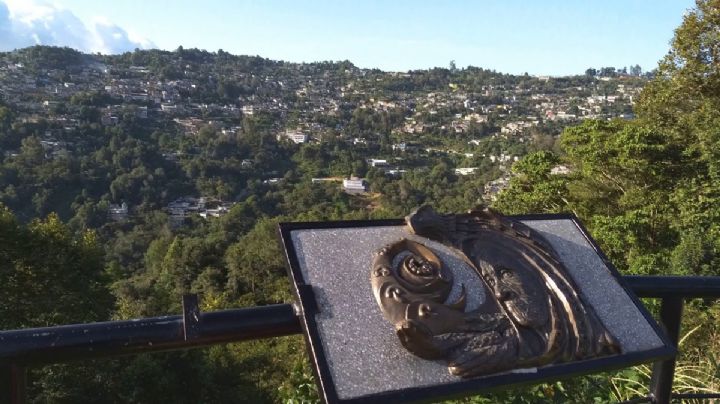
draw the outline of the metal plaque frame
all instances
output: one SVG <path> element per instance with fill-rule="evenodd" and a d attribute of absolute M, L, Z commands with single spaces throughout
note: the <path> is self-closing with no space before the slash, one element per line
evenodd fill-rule
<path fill-rule="evenodd" d="M 312 285 L 307 283 L 303 276 L 298 258 L 298 254 L 292 239 L 292 232 L 300 230 L 357 228 L 383 226 L 403 226 L 407 223 L 402 219 L 337 221 L 319 222 L 288 222 L 279 224 L 280 243 L 284 249 L 289 275 L 292 281 L 292 289 L 297 302 L 296 308 L 298 312 L 320 397 L 325 403 L 388 403 L 424 401 L 456 398 L 498 390 L 512 386 L 537 383 L 575 376 L 629 367 L 638 364 L 659 361 L 671 358 L 676 355 L 676 350 L 666 335 L 634 293 L 630 289 L 621 275 L 604 254 L 577 217 L 572 214 L 534 214 L 528 215 L 508 216 L 516 220 L 571 220 L 604 264 L 615 281 L 619 284 L 645 320 L 661 340 L 663 346 L 640 352 L 632 352 L 578 361 L 554 364 L 541 367 L 534 373 L 504 373 L 459 380 L 455 382 L 387 391 L 346 399 L 339 398 L 318 328 L 316 316 L 319 311 Z"/>

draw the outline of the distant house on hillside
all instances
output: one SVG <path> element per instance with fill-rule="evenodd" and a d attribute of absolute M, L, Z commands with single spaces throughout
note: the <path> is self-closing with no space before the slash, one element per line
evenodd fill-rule
<path fill-rule="evenodd" d="M 367 182 L 363 179 L 355 177 L 351 177 L 350 179 L 343 179 L 343 189 L 346 193 L 353 194 L 363 193 L 367 192 L 368 187 Z"/>
<path fill-rule="evenodd" d="M 274 184 L 278 184 L 283 181 L 283 178 L 275 177 L 277 178 L 270 178 L 263 181 L 264 184 L 268 184 L 270 185 Z"/>
<path fill-rule="evenodd" d="M 367 161 L 370 165 L 372 167 L 386 167 L 389 165 L 386 159 L 368 159 Z"/>
<path fill-rule="evenodd" d="M 108 213 L 111 219 L 117 221 L 121 221 L 127 219 L 129 210 L 127 205 L 124 201 L 121 205 L 114 204 L 110 204 L 108 208 Z"/>
<path fill-rule="evenodd" d="M 168 103 L 165 103 L 161 104 L 161 111 L 163 112 L 170 113 L 174 113 L 178 112 L 179 108 L 176 104 Z"/>
<path fill-rule="evenodd" d="M 550 172 L 551 175 L 566 175 L 571 173 L 571 171 L 567 166 L 563 165 L 558 165 L 554 167 L 553 167 Z"/>
<path fill-rule="evenodd" d="M 221 217 L 229 211 L 229 204 L 224 204 L 216 207 L 203 210 L 198 213 L 202 218 L 206 219 L 209 217 Z"/>
<path fill-rule="evenodd" d="M 487 201 L 496 201 L 500 192 L 508 187 L 510 182 L 510 176 L 505 176 L 492 181 L 484 185 L 483 199 Z"/>
<path fill-rule="evenodd" d="M 402 143 L 393 144 L 392 146 L 392 150 L 394 151 L 398 151 L 403 152 L 416 150 L 420 147 L 416 144 L 415 144 L 404 142 L 400 142 Z"/>
<path fill-rule="evenodd" d="M 307 142 L 309 138 L 308 135 L 303 133 L 299 131 L 291 131 L 289 130 L 284 133 L 278 134 L 277 139 L 279 141 L 285 138 L 290 140 L 297 144 L 299 144 Z"/>
<path fill-rule="evenodd" d="M 463 176 L 471 174 L 475 172 L 478 168 L 479 167 L 464 167 L 460 168 L 456 168 L 454 171 L 456 175 L 463 175 Z"/>
<path fill-rule="evenodd" d="M 199 206 L 198 199 L 193 197 L 181 197 L 171 202 L 167 205 L 166 209 L 171 216 L 180 217 L 184 217 L 191 213 L 197 212 L 199 210 Z"/>
<path fill-rule="evenodd" d="M 335 177 L 324 177 L 320 178 L 313 178 L 311 179 L 311 183 L 318 183 L 335 182 L 339 182 L 340 180 L 339 178 Z"/>

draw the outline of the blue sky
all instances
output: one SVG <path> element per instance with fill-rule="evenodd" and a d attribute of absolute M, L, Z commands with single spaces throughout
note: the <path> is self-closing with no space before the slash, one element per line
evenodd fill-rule
<path fill-rule="evenodd" d="M 669 48 L 669 42 L 685 11 L 693 6 L 693 0 L 521 1 L 517 0 L 435 1 L 319 0 L 315 1 L 167 0 L 0 0 L 0 51 L 37 43 L 72 46 L 87 51 L 110 53 L 150 47 L 172 50 L 181 45 L 214 51 L 221 49 L 236 54 L 248 54 L 289 61 L 349 60 L 359 66 L 398 71 L 448 65 L 453 59 L 458 67 L 470 65 L 494 69 L 502 72 L 559 75 L 582 73 L 588 67 L 641 65 L 645 70 L 652 69 Z"/>

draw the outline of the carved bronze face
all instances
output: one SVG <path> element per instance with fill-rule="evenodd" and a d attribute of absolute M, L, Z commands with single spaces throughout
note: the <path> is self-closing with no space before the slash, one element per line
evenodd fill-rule
<path fill-rule="evenodd" d="M 479 268 L 487 285 L 492 288 L 495 299 L 503 306 L 514 321 L 523 326 L 539 328 L 548 323 L 550 315 L 547 290 L 543 286 L 544 280 L 534 265 L 534 257 L 522 252 L 523 248 L 522 244 L 514 240 L 509 239 L 500 244 L 496 240 L 489 242 L 478 240 L 474 248 L 479 251 L 488 251 L 476 259 Z"/>
<path fill-rule="evenodd" d="M 591 307 L 585 304 L 579 291 L 547 242 L 538 234 L 522 224 L 488 210 L 476 210 L 463 215 L 441 215 L 424 206 L 406 219 L 411 232 L 443 243 L 461 253 L 485 283 L 495 304 L 483 305 L 482 309 L 465 311 L 466 292 L 464 286 L 462 296 L 455 302 L 447 302 L 453 281 L 452 274 L 432 251 L 421 243 L 403 239 L 379 250 L 373 262 L 371 282 L 376 299 L 385 317 L 394 325 L 401 343 L 412 353 L 426 359 L 445 359 L 452 374 L 469 377 L 520 367 L 538 366 L 554 362 L 591 357 L 619 352 L 619 345 L 598 319 Z"/>

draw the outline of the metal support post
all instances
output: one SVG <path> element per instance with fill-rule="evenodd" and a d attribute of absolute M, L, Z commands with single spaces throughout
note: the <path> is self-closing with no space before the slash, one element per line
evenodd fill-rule
<path fill-rule="evenodd" d="M 189 295 L 183 295 L 182 299 L 183 313 L 183 329 L 185 342 L 199 337 L 200 332 L 200 311 L 198 301 L 198 296 L 194 293 Z"/>
<path fill-rule="evenodd" d="M 19 404 L 25 404 L 26 400 L 26 368 L 21 365 L 13 363 L 0 363 L 0 402 L 4 403 Z"/>
<path fill-rule="evenodd" d="M 676 358 L 654 363 L 650 389 L 651 399 L 654 404 L 669 404 L 671 399 L 676 359 Z M 678 344 L 683 306 L 683 297 L 667 297 L 662 300 L 660 312 L 660 319 L 669 339 L 676 348 Z"/>

